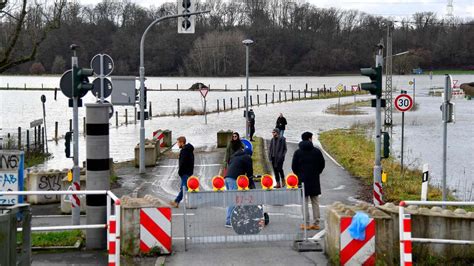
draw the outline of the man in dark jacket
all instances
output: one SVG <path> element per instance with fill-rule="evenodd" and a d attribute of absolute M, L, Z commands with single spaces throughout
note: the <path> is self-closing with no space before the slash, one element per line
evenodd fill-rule
<path fill-rule="evenodd" d="M 320 217 L 318 196 L 321 194 L 320 175 L 325 167 L 325 160 L 320 150 L 313 146 L 312 139 L 313 134 L 309 132 L 302 133 L 302 140 L 299 144 L 299 149 L 295 151 L 292 163 L 292 169 L 299 179 L 304 185 L 306 201 L 305 207 L 306 223 L 302 225 L 302 229 L 316 230 L 320 229 L 319 223 Z M 308 201 L 311 202 L 313 213 L 313 223 L 310 225 L 309 218 Z"/>
<path fill-rule="evenodd" d="M 194 163 L 194 153 L 193 155 L 194 148 L 190 143 L 186 144 L 186 137 L 182 136 L 177 138 L 177 142 L 178 146 L 181 150 L 179 156 L 179 166 L 178 175 L 180 176 L 181 182 L 180 187 L 180 191 L 174 201 L 170 202 L 170 205 L 177 208 L 179 207 L 179 204 L 183 197 L 183 187 L 187 187 L 187 181 L 189 177 L 193 175 Z"/>
<path fill-rule="evenodd" d="M 236 180 L 239 175 L 246 175 L 250 180 L 253 175 L 253 165 L 252 160 L 250 156 L 250 150 L 246 149 L 240 149 L 231 156 L 228 166 L 227 173 L 225 177 L 225 184 L 227 190 L 237 190 L 237 185 Z M 231 214 L 234 206 L 228 206 L 226 214 L 226 221 L 225 226 L 231 228 Z M 251 180 L 248 181 L 252 182 Z"/>
<path fill-rule="evenodd" d="M 285 178 L 283 170 L 283 165 L 287 150 L 286 139 L 280 135 L 279 129 L 275 128 L 272 132 L 273 136 L 270 142 L 269 149 L 269 158 L 273 168 L 275 176 L 276 184 L 275 188 L 280 188 L 284 186 L 284 182 Z M 281 179 L 281 184 L 280 182 Z"/>
<path fill-rule="evenodd" d="M 280 113 L 279 117 L 277 118 L 276 125 L 276 129 L 277 127 L 280 131 L 280 136 L 283 137 L 284 137 L 284 133 L 286 128 L 287 122 L 286 118 L 284 117 L 282 113 Z"/>
<path fill-rule="evenodd" d="M 249 118 L 248 125 L 249 129 L 250 141 L 254 141 L 253 138 L 253 136 L 255 132 L 255 114 L 253 110 L 254 109 L 250 109 L 249 114 Z"/>

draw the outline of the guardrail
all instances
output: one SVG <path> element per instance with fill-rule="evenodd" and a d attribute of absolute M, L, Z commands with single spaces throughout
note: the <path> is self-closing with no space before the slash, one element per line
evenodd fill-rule
<path fill-rule="evenodd" d="M 32 227 L 30 231 L 47 231 L 64 230 L 87 229 L 103 228 L 107 229 L 107 249 L 109 252 L 108 265 L 120 265 L 120 234 L 121 230 L 120 215 L 120 200 L 113 192 L 106 190 L 86 190 L 82 191 L 0 191 L 0 195 L 18 195 L 22 196 L 29 195 L 107 195 L 107 213 L 106 215 L 107 219 L 106 224 L 78 225 L 54 226 Z M 111 200 L 114 202 L 114 215 L 112 215 Z M 18 228 L 17 231 L 21 232 L 22 228 Z"/>
<path fill-rule="evenodd" d="M 411 238 L 411 214 L 405 214 L 405 207 L 409 205 L 438 206 L 474 206 L 474 202 L 465 202 L 443 201 L 401 201 L 399 205 L 399 223 L 400 245 L 400 265 L 403 266 L 413 265 L 412 254 L 412 242 L 428 243 L 451 244 L 473 245 L 474 241 L 465 240 L 445 239 L 417 238 Z"/>

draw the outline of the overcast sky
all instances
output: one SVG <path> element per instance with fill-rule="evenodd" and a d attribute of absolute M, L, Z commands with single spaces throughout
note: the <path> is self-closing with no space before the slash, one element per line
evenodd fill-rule
<path fill-rule="evenodd" d="M 417 12 L 431 11 L 436 13 L 440 17 L 445 16 L 448 0 L 307 0 L 305 1 L 324 8 L 331 7 L 346 9 L 356 9 L 367 13 L 385 16 L 408 17 Z M 453 0 L 453 15 L 466 18 L 474 18 L 474 0 Z M 158 6 L 165 2 L 174 2 L 176 1 L 164 0 L 130 0 L 146 7 L 153 5 Z M 98 2 L 98 0 L 80 0 L 78 1 L 84 4 L 94 4 Z M 304 2 L 304 0 L 295 0 L 299 2 Z"/>

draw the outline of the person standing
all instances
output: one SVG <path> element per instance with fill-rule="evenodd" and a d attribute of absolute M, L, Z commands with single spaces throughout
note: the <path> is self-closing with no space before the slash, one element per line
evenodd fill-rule
<path fill-rule="evenodd" d="M 255 114 L 252 108 L 251 110 L 250 108 L 248 116 L 249 116 L 248 126 L 249 126 L 250 141 L 254 141 L 253 138 L 253 136 L 255 132 Z"/>
<path fill-rule="evenodd" d="M 242 149 L 244 149 L 244 146 L 242 142 L 241 143 L 240 134 L 239 136 L 238 132 L 233 132 L 231 141 L 229 143 L 227 146 L 226 151 L 224 163 L 224 168 L 227 168 L 231 157 L 234 153 Z"/>
<path fill-rule="evenodd" d="M 295 151 L 292 162 L 292 170 L 299 177 L 300 182 L 304 183 L 306 202 L 305 206 L 306 224 L 301 225 L 302 230 L 306 227 L 307 230 L 320 230 L 320 221 L 319 200 L 318 198 L 321 193 L 320 179 L 320 175 L 323 171 L 325 167 L 325 160 L 320 150 L 313 145 L 312 140 L 313 133 L 305 132 L 302 135 L 302 140 L 299 144 L 299 148 Z M 311 202 L 313 215 L 313 223 L 310 223 L 308 206 L 308 202 Z"/>
<path fill-rule="evenodd" d="M 280 136 L 283 137 L 284 137 L 284 133 L 286 128 L 287 122 L 286 118 L 284 117 L 282 113 L 280 113 L 279 117 L 277 118 L 276 125 L 276 129 L 277 127 L 280 131 Z"/>
<path fill-rule="evenodd" d="M 285 157 L 287 150 L 286 139 L 282 136 L 280 136 L 280 130 L 276 127 L 272 132 L 273 137 L 270 142 L 269 151 L 269 158 L 273 168 L 275 176 L 276 184 L 275 188 L 280 188 L 284 186 L 284 178 L 285 178 L 283 170 L 283 165 Z"/>
<path fill-rule="evenodd" d="M 237 152 L 232 155 L 229 162 L 228 169 L 227 173 L 225 177 L 225 184 L 227 190 L 237 190 L 237 184 L 236 180 L 239 175 L 245 175 L 249 178 L 249 182 L 253 182 L 252 178 L 253 176 L 253 163 L 250 155 L 251 153 L 250 149 L 245 149 L 240 148 Z M 232 228 L 231 221 L 231 214 L 233 210 L 234 206 L 227 206 L 225 227 Z"/>
<path fill-rule="evenodd" d="M 181 150 L 179 156 L 179 167 L 178 174 L 181 180 L 180 187 L 180 191 L 177 196 L 175 200 L 170 202 L 170 205 L 173 207 L 178 208 L 181 201 L 183 197 L 183 187 L 187 187 L 187 181 L 189 177 L 193 175 L 194 163 L 194 153 L 193 155 L 194 147 L 190 143 L 186 143 L 186 139 L 183 135 L 177 138 L 177 142 L 178 146 Z"/>

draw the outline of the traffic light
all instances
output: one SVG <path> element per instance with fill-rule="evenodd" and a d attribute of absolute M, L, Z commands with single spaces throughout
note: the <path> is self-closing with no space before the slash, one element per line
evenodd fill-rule
<path fill-rule="evenodd" d="M 191 16 L 187 15 L 189 16 L 178 17 L 178 33 L 188 33 L 193 34 L 195 31 L 195 16 Z M 178 0 L 178 14 L 184 14 L 191 13 L 195 11 L 195 0 Z"/>
<path fill-rule="evenodd" d="M 383 158 L 389 158 L 390 152 L 390 137 L 388 132 L 382 132 L 383 140 Z"/>
<path fill-rule="evenodd" d="M 73 132 L 66 132 L 65 137 L 65 150 L 66 158 L 71 158 L 70 153 L 70 145 L 72 138 L 72 136 Z"/>
<path fill-rule="evenodd" d="M 93 84 L 88 82 L 89 81 L 88 77 L 93 75 L 94 73 L 92 69 L 84 68 L 73 67 L 73 82 L 74 80 L 73 89 L 73 96 L 81 98 L 86 95 L 88 91 L 92 90 L 93 86 Z"/>
<path fill-rule="evenodd" d="M 377 97 L 381 97 L 382 93 L 382 68 L 383 67 L 380 66 L 373 68 L 361 68 L 360 70 L 362 75 L 367 76 L 371 79 L 371 83 L 361 83 L 361 89 L 364 90 L 369 91 L 371 95 L 376 95 Z"/>

